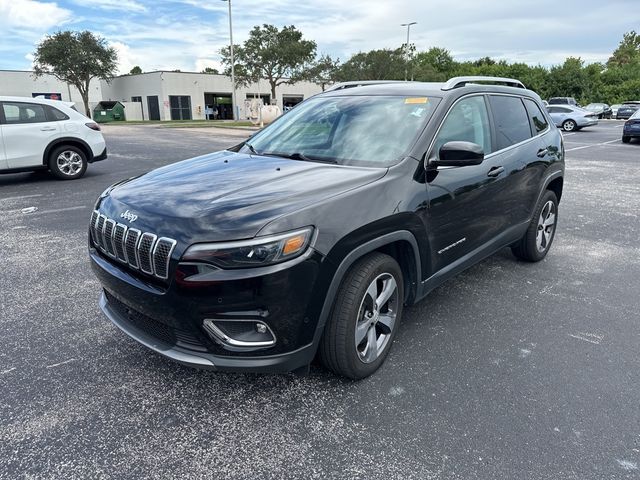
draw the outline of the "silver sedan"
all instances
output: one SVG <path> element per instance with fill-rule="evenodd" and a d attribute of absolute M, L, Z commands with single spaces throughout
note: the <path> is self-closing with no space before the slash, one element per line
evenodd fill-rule
<path fill-rule="evenodd" d="M 550 105 L 547 109 L 556 126 L 567 132 L 575 131 L 585 127 L 596 125 L 598 124 L 598 114 L 581 108 L 569 105 Z"/>

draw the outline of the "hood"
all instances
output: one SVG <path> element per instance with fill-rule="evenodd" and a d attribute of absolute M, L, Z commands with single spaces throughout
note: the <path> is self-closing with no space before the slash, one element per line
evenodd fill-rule
<path fill-rule="evenodd" d="M 187 243 L 236 240 L 254 237 L 270 221 L 332 196 L 361 186 L 383 177 L 388 169 L 351 167 L 245 154 L 223 151 L 172 164 L 118 184 L 100 201 L 100 211 L 106 215 L 129 226 Z M 132 224 L 120 215 L 127 210 L 137 217 Z"/>

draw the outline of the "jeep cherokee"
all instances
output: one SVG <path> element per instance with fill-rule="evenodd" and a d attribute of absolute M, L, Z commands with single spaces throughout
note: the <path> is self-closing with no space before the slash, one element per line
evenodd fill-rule
<path fill-rule="evenodd" d="M 564 151 L 561 135 L 542 106 L 539 96 L 514 79 L 484 77 L 457 77 L 445 83 L 357 82 L 341 84 L 309 99 L 239 145 L 230 149 L 169 165 L 109 187 L 100 195 L 90 220 L 89 249 L 92 266 L 104 289 L 99 304 L 108 318 L 131 337 L 155 351 L 184 364 L 223 371 L 304 372 L 316 356 L 332 371 L 355 380 L 371 375 L 383 362 L 398 330 L 404 306 L 415 303 L 446 280 L 508 245 L 519 259 L 536 262 L 544 258 L 553 242 L 563 185 Z"/>

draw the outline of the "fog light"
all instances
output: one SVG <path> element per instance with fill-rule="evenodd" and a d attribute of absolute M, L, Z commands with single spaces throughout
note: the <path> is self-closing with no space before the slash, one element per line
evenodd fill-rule
<path fill-rule="evenodd" d="M 205 330 L 215 341 L 235 350 L 270 347 L 276 343 L 276 338 L 272 331 L 267 324 L 262 321 L 255 320 L 204 319 L 203 326 Z"/>

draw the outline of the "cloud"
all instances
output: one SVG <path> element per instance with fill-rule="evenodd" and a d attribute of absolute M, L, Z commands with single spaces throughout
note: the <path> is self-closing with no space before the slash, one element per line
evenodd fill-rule
<path fill-rule="evenodd" d="M 35 31 L 44 32 L 51 28 L 67 23 L 72 18 L 72 12 L 67 9 L 59 7 L 56 3 L 36 1 L 37 0 L 0 0 L 0 27 L 3 27 L 3 41 L 6 40 L 4 29 L 24 29 L 28 31 Z"/>
<path fill-rule="evenodd" d="M 307 38 L 317 41 L 319 53 L 327 53 L 344 61 L 356 52 L 382 48 L 397 48 L 406 41 L 406 29 L 399 24 L 414 21 L 418 23 L 411 30 L 411 40 L 420 51 L 435 46 L 447 48 L 457 60 L 476 59 L 488 55 L 497 59 L 547 65 L 558 64 L 567 56 L 580 56 L 588 62 L 606 60 L 621 39 L 623 32 L 636 28 L 640 21 L 640 9 L 636 8 L 637 0 L 582 0 L 577 10 L 574 3 L 554 0 L 538 0 L 534 8 L 529 0 L 512 0 L 508 3 L 471 0 L 432 0 L 425 2 L 410 0 L 306 0 L 232 0 L 234 41 L 241 44 L 254 26 L 269 23 L 279 26 L 296 25 Z M 62 0 L 53 1 L 19 0 L 0 0 L 0 27 L 11 27 L 0 45 L 0 68 L 26 68 L 24 56 L 41 36 L 63 25 L 71 25 L 75 29 L 87 29 L 102 35 L 117 48 L 120 54 L 120 70 L 127 73 L 132 65 L 139 65 L 146 71 L 156 69 L 202 70 L 205 66 L 219 67 L 219 50 L 228 44 L 228 4 L 218 0 Z M 625 12 L 624 17 L 611 12 Z"/>
<path fill-rule="evenodd" d="M 134 0 L 72 0 L 74 4 L 84 7 L 89 8 L 105 10 L 117 10 L 133 12 L 146 12 L 148 7 Z"/>

